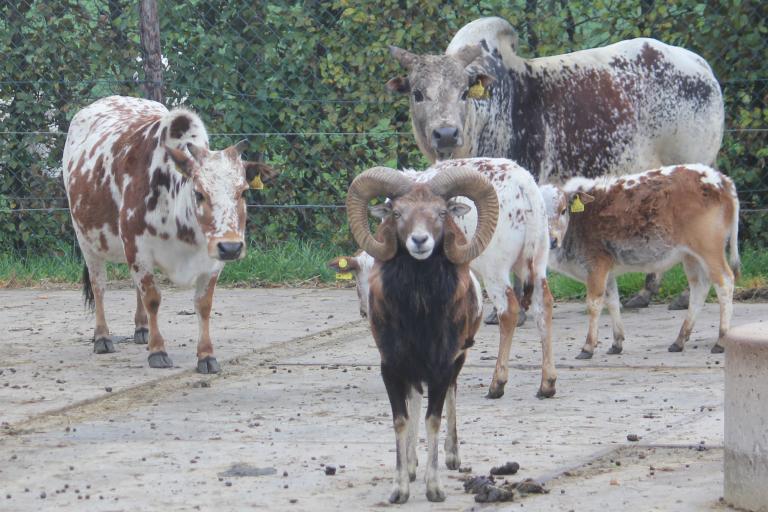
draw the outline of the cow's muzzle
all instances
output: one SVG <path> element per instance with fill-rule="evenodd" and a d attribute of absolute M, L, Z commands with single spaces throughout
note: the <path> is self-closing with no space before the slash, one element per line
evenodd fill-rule
<path fill-rule="evenodd" d="M 238 259 L 241 255 L 243 250 L 244 244 L 243 242 L 219 242 L 217 245 L 218 255 L 220 260 L 227 261 Z"/>
<path fill-rule="evenodd" d="M 460 145 L 460 137 L 461 139 L 460 130 L 456 127 L 448 126 L 439 128 L 433 130 L 431 135 L 433 148 L 440 152 L 448 152 Z"/>

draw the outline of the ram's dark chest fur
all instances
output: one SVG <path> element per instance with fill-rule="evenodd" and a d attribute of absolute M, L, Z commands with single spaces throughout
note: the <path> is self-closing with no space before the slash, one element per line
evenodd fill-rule
<path fill-rule="evenodd" d="M 460 339 L 467 320 L 460 313 L 466 298 L 455 301 L 458 282 L 457 268 L 445 258 L 440 247 L 428 260 L 416 261 L 402 248 L 393 259 L 381 264 L 380 272 L 373 279 L 380 279 L 381 295 L 371 294 L 372 329 L 382 357 L 382 363 L 394 368 L 404 379 L 415 384 L 442 380 L 450 370 L 465 341 Z"/>

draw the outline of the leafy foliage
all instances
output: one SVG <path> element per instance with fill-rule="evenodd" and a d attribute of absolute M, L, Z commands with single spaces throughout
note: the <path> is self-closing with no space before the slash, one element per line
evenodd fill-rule
<path fill-rule="evenodd" d="M 745 210 L 766 208 L 768 65 L 765 57 L 767 2 L 730 0 L 662 2 L 651 0 L 605 0 L 566 2 L 480 0 L 476 3 L 387 0 L 376 2 L 337 0 L 326 2 L 254 2 L 219 0 L 190 0 L 186 2 L 160 2 L 161 37 L 167 65 L 163 82 L 167 105 L 185 104 L 200 112 L 212 135 L 212 145 L 219 148 L 248 136 L 254 149 L 283 171 L 277 182 L 260 192 L 250 192 L 253 205 L 342 205 L 349 181 L 361 170 L 373 165 L 421 167 L 425 163 L 412 138 L 406 99 L 386 92 L 384 82 L 402 72 L 386 51 L 390 43 L 419 52 L 440 53 L 459 27 L 480 16 L 498 15 L 507 19 L 520 31 L 520 55 L 534 57 L 593 47 L 636 36 L 650 36 L 695 50 L 710 62 L 724 87 L 728 131 L 718 164 L 737 181 Z M 73 247 L 73 236 L 66 212 L 45 209 L 67 206 L 60 177 L 60 158 L 69 121 L 79 108 L 106 94 L 141 95 L 141 70 L 137 6 L 128 0 L 0 0 L 0 49 L 4 79 L 0 83 L 0 252 L 22 255 L 44 251 L 61 252 Z M 351 249 L 343 208 L 251 208 L 249 235 L 258 247 L 298 237 L 345 251 Z M 742 236 L 757 245 L 768 241 L 768 214 L 748 211 L 742 216 Z"/>

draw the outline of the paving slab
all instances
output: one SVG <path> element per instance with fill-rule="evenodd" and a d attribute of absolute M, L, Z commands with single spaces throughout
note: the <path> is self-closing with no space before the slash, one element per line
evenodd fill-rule
<path fill-rule="evenodd" d="M 0 317 L 9 334 L 0 368 L 0 477 L 0 510 L 377 510 L 387 507 L 395 456 L 389 404 L 378 370 L 378 355 L 365 322 L 357 317 L 356 294 L 350 290 L 221 290 L 217 291 L 214 335 L 223 374 L 204 377 L 193 372 L 196 323 L 192 317 L 175 313 L 190 307 L 189 291 L 166 291 L 162 308 L 171 355 L 179 367 L 168 371 L 147 369 L 145 347 L 120 342 L 117 354 L 97 355 L 90 353 L 91 324 L 75 292 L 0 291 Z M 404 510 L 528 509 L 533 510 L 722 510 L 723 368 L 724 356 L 708 353 L 717 335 L 717 305 L 707 304 L 686 351 L 672 355 L 665 350 L 678 331 L 683 315 L 660 306 L 625 314 L 627 338 L 623 355 L 608 356 L 610 329 L 604 318 L 597 355 L 590 361 L 575 360 L 586 332 L 586 316 L 580 303 L 557 304 L 554 324 L 555 354 L 559 374 L 556 397 L 538 401 L 540 349 L 532 322 L 517 330 L 512 350 L 510 380 L 501 400 L 484 399 L 495 362 L 498 332 L 495 326 L 483 326 L 460 379 L 457 408 L 462 465 L 469 473 L 440 470 L 448 500 L 438 505 L 426 501 L 422 466 Z M 479 505 L 463 491 L 462 478 L 483 473 L 509 460 L 522 467 L 509 481 L 533 478 L 545 483 L 547 494 L 518 497 L 519 502 Z M 132 332 L 133 291 L 112 291 L 113 332 Z M 768 318 L 768 304 L 735 304 L 734 324 Z M 427 454 L 422 433 L 418 456 L 423 460 Z M 335 466 L 335 475 L 326 475 L 327 465 Z"/>

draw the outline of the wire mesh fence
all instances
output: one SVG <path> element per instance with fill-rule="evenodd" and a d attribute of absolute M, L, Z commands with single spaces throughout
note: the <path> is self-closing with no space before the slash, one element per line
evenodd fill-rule
<path fill-rule="evenodd" d="M 196 110 L 207 124 L 213 148 L 221 148 L 244 138 L 282 173 L 273 187 L 249 195 L 250 243 L 262 245 L 297 237 L 350 249 L 342 204 L 349 181 L 361 170 L 374 165 L 422 167 L 426 162 L 417 150 L 411 131 L 406 99 L 386 93 L 385 81 L 401 72 L 386 50 L 389 43 L 424 53 L 441 53 L 457 29 L 477 17 L 495 15 L 508 19 L 518 30 L 522 57 L 550 55 L 602 45 L 635 36 L 649 36 L 693 50 L 711 62 L 726 98 L 726 135 L 717 164 L 736 181 L 742 203 L 742 239 L 759 246 L 768 241 L 768 172 L 768 63 L 765 59 L 768 3 L 759 1 L 591 1 L 537 0 L 461 2 L 394 1 L 251 2 L 223 0 L 196 0 L 159 3 L 162 82 L 148 84 L 141 41 L 139 3 L 128 0 L 0 0 L 0 52 L 3 56 L 0 83 L 0 254 L 17 258 L 42 254 L 70 254 L 76 249 L 61 177 L 61 156 L 69 121 L 78 110 L 96 99 L 110 94 L 145 95 L 147 85 L 161 86 L 167 106 L 184 104 Z"/>

